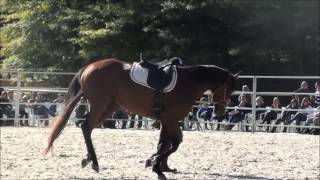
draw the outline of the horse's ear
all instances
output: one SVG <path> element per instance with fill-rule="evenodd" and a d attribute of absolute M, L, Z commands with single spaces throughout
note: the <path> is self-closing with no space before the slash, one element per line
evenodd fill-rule
<path fill-rule="evenodd" d="M 239 78 L 239 74 L 243 71 L 240 71 L 233 76 L 237 79 Z"/>

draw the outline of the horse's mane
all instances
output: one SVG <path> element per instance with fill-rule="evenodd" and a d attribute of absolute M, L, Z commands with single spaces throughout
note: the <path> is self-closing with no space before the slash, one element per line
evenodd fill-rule
<path fill-rule="evenodd" d="M 231 73 L 227 70 L 217 66 L 213 65 L 195 65 L 193 66 L 181 66 L 178 68 L 184 69 L 194 74 L 195 74 L 196 78 L 197 81 L 202 82 L 200 81 L 209 82 L 207 81 L 221 82 L 225 81 L 230 75 Z"/>

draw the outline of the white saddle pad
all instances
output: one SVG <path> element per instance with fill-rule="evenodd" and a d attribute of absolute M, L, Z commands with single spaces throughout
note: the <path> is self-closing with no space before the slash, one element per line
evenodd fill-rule
<path fill-rule="evenodd" d="M 148 69 L 143 67 L 138 63 L 134 62 L 131 69 L 130 74 L 131 79 L 136 83 L 137 83 L 144 86 L 154 90 L 153 88 L 149 86 L 147 82 L 147 78 L 149 73 L 149 70 Z M 173 90 L 176 84 L 177 80 L 177 71 L 176 66 L 173 66 L 173 72 L 171 81 L 168 86 L 166 86 L 163 90 L 163 92 L 169 92 Z M 168 68 L 170 67 L 165 67 Z"/>

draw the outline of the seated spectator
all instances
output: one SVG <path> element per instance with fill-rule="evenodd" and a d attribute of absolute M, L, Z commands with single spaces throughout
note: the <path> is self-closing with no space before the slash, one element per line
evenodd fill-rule
<path fill-rule="evenodd" d="M 315 84 L 315 93 L 316 95 L 314 97 L 314 107 L 319 107 L 320 105 L 320 80 L 317 80 Z"/>
<path fill-rule="evenodd" d="M 86 116 L 89 111 L 89 109 L 87 103 L 86 105 L 87 101 L 84 97 L 81 97 L 81 98 L 77 106 L 76 105 L 74 112 L 75 110 L 75 118 L 76 116 L 77 120 L 75 120 L 76 127 L 80 127 L 80 126 L 84 121 L 86 118 Z"/>
<path fill-rule="evenodd" d="M 8 91 L 7 95 L 8 95 L 9 102 L 14 102 L 15 101 L 14 98 L 14 91 Z"/>
<path fill-rule="evenodd" d="M 226 109 L 225 105 L 219 104 L 215 104 L 214 112 L 215 116 L 214 119 L 217 119 L 218 123 L 221 123 L 226 117 Z M 216 130 L 220 130 L 220 128 L 221 124 L 217 124 L 217 126 Z"/>
<path fill-rule="evenodd" d="M 120 109 L 113 114 L 113 119 L 128 119 L 128 114 L 127 110 L 123 107 L 120 108 Z M 127 121 L 123 120 L 122 122 L 121 129 L 125 129 L 127 124 Z"/>
<path fill-rule="evenodd" d="M 202 106 L 201 104 L 197 113 L 200 118 L 201 118 L 205 121 L 205 129 L 209 130 L 207 126 L 207 123 L 206 122 L 209 122 L 211 119 L 213 111 L 213 108 L 209 106 L 213 104 L 206 102 L 202 102 Z"/>
<path fill-rule="evenodd" d="M 225 112 L 224 116 L 226 120 L 229 120 L 230 119 L 229 115 L 233 113 L 230 113 L 235 110 L 233 109 L 226 109 Z M 227 99 L 226 106 L 229 107 L 235 107 L 236 105 L 230 98 L 228 101 Z"/>
<path fill-rule="evenodd" d="M 261 96 L 257 96 L 259 97 L 256 97 L 256 108 L 265 108 L 266 106 L 262 97 Z M 265 110 L 256 110 L 256 118 L 258 118 L 261 114 L 265 112 Z"/>
<path fill-rule="evenodd" d="M 194 122 L 196 121 L 197 121 L 196 113 L 198 112 L 198 106 L 196 105 L 194 105 L 188 115 L 188 121 L 190 121 L 189 125 L 189 129 L 192 129 L 193 127 Z M 200 123 L 196 122 L 197 124 L 198 130 L 199 128 L 199 124 Z"/>
<path fill-rule="evenodd" d="M 264 108 L 266 107 L 263 99 L 261 96 L 257 96 L 259 97 L 256 97 L 256 108 Z M 260 116 L 264 114 L 265 112 L 265 110 L 256 110 L 256 119 L 260 119 Z M 250 125 L 246 125 L 245 127 L 246 131 L 250 131 L 249 130 Z"/>
<path fill-rule="evenodd" d="M 293 115 L 297 113 L 297 111 L 284 111 L 281 116 L 280 118 L 275 121 L 275 125 L 277 125 L 281 123 L 281 121 L 282 123 L 283 121 L 286 126 L 288 124 L 288 120 L 292 117 L 290 116 Z M 289 105 L 286 106 L 286 109 L 299 109 L 298 100 L 296 98 L 292 98 L 289 104 Z M 277 127 L 274 126 L 271 131 L 272 132 L 276 132 Z M 285 126 L 283 129 L 283 132 L 286 132 L 287 128 Z"/>
<path fill-rule="evenodd" d="M 7 112 L 11 110 L 9 109 L 12 109 L 12 105 L 8 103 L 9 101 L 7 97 L 7 92 L 3 90 L 1 91 L 0 100 L 0 117 L 1 119 L 5 116 L 2 115 L 6 115 L 7 117 Z M 0 125 L 2 125 L 0 126 L 5 125 L 5 121 L 1 120 L 0 119 Z M 9 104 L 6 104 L 7 103 Z"/>
<path fill-rule="evenodd" d="M 40 118 L 40 123 L 41 122 L 42 124 L 43 120 L 41 120 L 42 119 L 48 119 L 49 117 L 49 115 L 53 117 L 55 116 L 55 113 L 49 110 L 45 105 L 41 104 L 42 102 L 43 104 L 42 98 L 40 94 L 37 94 L 35 98 L 35 99 L 34 103 L 31 103 L 30 105 L 33 110 L 35 116 L 36 115 Z M 44 123 L 45 127 L 46 126 L 48 125 L 48 121 L 44 121 Z M 30 103 L 30 100 L 29 101 Z"/>
<path fill-rule="evenodd" d="M 311 126 L 309 125 L 313 124 L 313 126 L 319 126 L 320 128 L 320 118 L 319 120 L 320 114 L 320 106 L 318 106 L 316 111 L 314 111 L 313 115 L 309 117 L 306 121 L 305 126 Z M 318 135 L 320 134 L 320 129 L 312 128 L 306 128 L 302 131 L 305 133 L 313 134 Z"/>
<path fill-rule="evenodd" d="M 251 97 L 252 97 L 250 93 L 246 93 L 246 92 L 250 92 L 250 90 L 248 86 L 247 85 L 243 85 L 242 88 L 241 93 L 238 98 L 239 103 L 241 101 L 241 97 L 244 95 L 245 97 L 246 95 L 247 101 L 251 103 Z"/>
<path fill-rule="evenodd" d="M 310 99 L 310 105 L 314 108 L 318 107 L 317 106 L 315 96 L 311 96 L 309 97 Z"/>
<path fill-rule="evenodd" d="M 308 116 L 311 115 L 312 115 L 313 112 L 312 111 L 308 112 L 304 111 L 298 111 L 288 122 L 288 124 L 290 124 L 294 121 L 297 123 L 295 124 L 299 126 L 301 121 L 306 121 Z M 304 97 L 302 100 L 300 107 L 300 109 L 305 110 L 312 110 L 312 108 L 310 104 L 310 101 L 308 97 Z M 300 132 L 300 128 L 297 128 L 297 131 Z"/>
<path fill-rule="evenodd" d="M 4 91 L 2 91 L 1 96 L 0 96 L 2 104 L 1 105 L 1 118 L 3 118 L 3 114 L 5 114 L 7 118 L 14 118 L 14 115 L 15 113 L 13 109 L 12 103 L 9 98 L 8 96 L 8 92 Z M 7 102 L 9 104 L 4 104 Z"/>
<path fill-rule="evenodd" d="M 142 116 L 137 114 L 131 113 L 130 112 L 130 116 L 131 122 L 130 120 L 129 128 L 134 128 L 136 114 L 138 117 L 138 121 L 139 119 L 137 126 L 137 128 L 141 128 L 142 127 L 142 123 L 141 119 L 142 121 Z"/>
<path fill-rule="evenodd" d="M 30 99 L 29 98 L 28 103 L 30 106 L 32 102 L 33 104 L 36 100 L 36 98 L 38 94 L 37 92 L 33 92 Z"/>
<path fill-rule="evenodd" d="M 274 110 L 270 110 L 270 111 L 266 113 L 261 124 L 264 124 L 265 122 L 269 125 L 271 123 L 271 120 L 273 120 L 277 119 L 278 113 L 278 111 Z M 278 97 L 274 97 L 273 100 L 271 107 L 271 108 L 276 109 L 281 109 L 281 105 L 280 101 Z M 267 133 L 269 130 L 269 126 L 267 128 Z"/>
<path fill-rule="evenodd" d="M 56 114 L 58 113 L 58 109 L 61 109 L 58 107 L 62 106 L 63 101 L 64 103 L 65 98 L 63 93 L 59 93 L 57 98 L 52 101 L 54 104 L 52 104 L 49 108 L 50 110 Z"/>
<path fill-rule="evenodd" d="M 237 123 L 241 121 L 245 118 L 245 115 L 251 112 L 251 110 L 235 109 L 229 113 L 229 122 L 232 123 Z M 238 106 L 239 108 L 244 107 L 250 108 L 251 106 L 251 105 L 248 101 L 247 96 L 243 95 L 242 95 L 240 99 L 241 99 L 239 104 Z M 234 125 L 232 124 L 225 126 L 225 130 L 230 130 L 232 129 Z"/>

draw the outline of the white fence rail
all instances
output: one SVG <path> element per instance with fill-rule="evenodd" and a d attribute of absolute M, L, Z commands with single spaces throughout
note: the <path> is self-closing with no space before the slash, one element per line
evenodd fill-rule
<path fill-rule="evenodd" d="M 10 79 L 15 82 L 16 86 L 5 85 L 7 86 L 0 86 L 6 90 L 11 90 L 15 91 L 15 97 L 14 102 L 10 102 L 15 108 L 15 114 L 13 119 L 17 127 L 19 119 L 19 107 L 24 103 L 21 103 L 21 93 L 24 92 L 33 92 L 31 91 L 56 93 L 67 92 L 67 87 L 28 87 L 22 86 L 23 76 L 28 75 L 46 76 L 51 75 L 61 75 L 72 76 L 76 73 L 68 72 L 41 72 L 35 71 L 13 70 L 2 70 L 0 74 L 10 74 L 15 77 Z M 320 94 L 310 93 L 305 93 L 283 92 L 257 92 L 258 83 L 260 79 L 282 79 L 305 80 L 319 80 L 320 76 L 240 76 L 239 79 L 252 79 L 251 87 L 252 91 L 244 92 L 251 95 L 252 104 L 252 108 L 239 108 L 237 109 L 251 110 L 251 117 L 252 121 L 249 123 L 237 123 L 234 125 L 243 126 L 250 126 L 252 132 L 255 132 L 257 128 L 263 126 L 256 123 L 256 110 L 267 110 L 283 111 L 283 109 L 257 108 L 255 106 L 255 101 L 257 96 L 281 96 L 304 95 L 315 96 Z M 196 123 L 206 123 L 210 125 L 215 125 L 219 124 L 224 125 L 233 124 L 226 122 L 209 122 L 201 120 Z M 266 127 L 269 126 L 294 127 L 306 127 L 304 126 L 282 125 L 262 125 Z M 149 119 L 148 119 L 136 120 L 138 121 L 145 121 L 143 122 L 154 121 Z M 237 95 L 241 94 L 241 91 L 235 91 L 232 95 Z M 184 124 L 195 123 L 190 121 L 186 119 Z M 297 111 L 294 109 L 287 109 L 284 111 Z M 234 109 L 238 107 L 227 107 L 227 109 Z M 8 118 L 2 118 L 2 120 L 11 120 Z M 309 126 L 308 127 L 318 128 L 320 127 Z M 0 103 L 1 104 L 9 104 L 7 103 Z M 309 111 L 311 110 L 301 110 L 304 111 Z M 316 111 L 314 108 L 312 111 Z M 185 126 L 186 128 L 189 126 Z M 49 104 L 45 103 L 47 105 Z"/>

